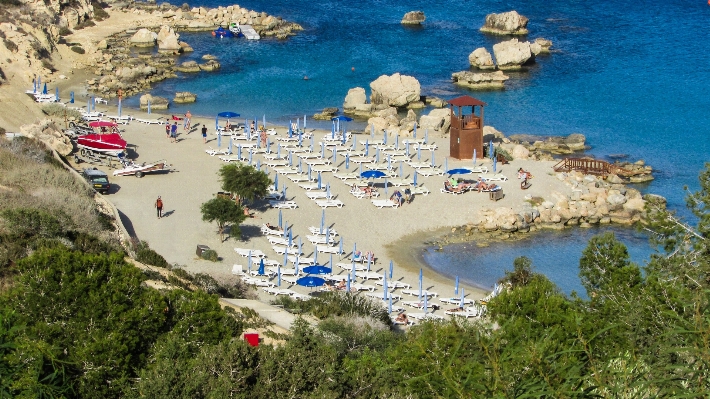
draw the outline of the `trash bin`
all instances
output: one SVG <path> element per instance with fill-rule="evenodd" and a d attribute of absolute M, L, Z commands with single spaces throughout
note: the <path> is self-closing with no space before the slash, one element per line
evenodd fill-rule
<path fill-rule="evenodd" d="M 204 245 L 197 245 L 196 254 L 199 257 L 201 257 L 203 252 L 204 252 L 210 249 L 208 246 Z"/>
<path fill-rule="evenodd" d="M 504 197 L 503 190 L 497 190 L 499 191 L 494 191 L 489 193 L 489 197 L 491 201 L 497 201 L 503 198 Z"/>
<path fill-rule="evenodd" d="M 259 334 L 257 333 L 244 333 L 244 338 L 250 346 L 257 347 L 259 344 Z"/>

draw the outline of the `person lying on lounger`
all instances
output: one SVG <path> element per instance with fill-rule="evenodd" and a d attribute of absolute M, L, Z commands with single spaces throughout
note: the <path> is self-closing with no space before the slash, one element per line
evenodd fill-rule
<path fill-rule="evenodd" d="M 335 287 L 339 290 L 345 290 L 346 288 L 346 283 L 345 279 L 342 279 L 339 284 Z"/>
<path fill-rule="evenodd" d="M 449 308 L 448 312 L 462 312 L 465 310 L 461 307 L 456 307 L 458 308 L 450 309 Z"/>
<path fill-rule="evenodd" d="M 475 188 L 479 193 L 483 191 L 489 190 L 489 185 L 485 183 L 485 182 L 480 176 L 475 186 Z"/>
<path fill-rule="evenodd" d="M 399 323 L 408 324 L 409 322 L 408 317 L 405 313 L 401 313 L 396 316 L 395 321 Z"/>
<path fill-rule="evenodd" d="M 455 188 L 448 180 L 444 182 L 445 186 L 445 190 L 450 192 L 457 193 L 462 192 L 462 185 L 457 185 Z"/>
<path fill-rule="evenodd" d="M 268 223 L 265 224 L 265 225 L 268 229 L 276 231 L 283 231 L 282 229 L 277 226 L 273 226 Z"/>

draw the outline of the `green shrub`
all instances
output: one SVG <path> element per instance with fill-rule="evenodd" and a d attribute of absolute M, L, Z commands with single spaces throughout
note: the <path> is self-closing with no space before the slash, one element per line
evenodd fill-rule
<path fill-rule="evenodd" d="M 495 154 L 497 155 L 501 155 L 508 161 L 513 161 L 513 157 L 507 151 L 501 147 L 496 147 L 495 150 Z"/>
<path fill-rule="evenodd" d="M 214 262 L 220 261 L 217 252 L 214 250 L 210 249 L 203 252 L 202 253 L 200 258 Z"/>
<path fill-rule="evenodd" d="M 4 42 L 7 49 L 13 52 L 15 52 L 19 49 L 18 48 L 17 44 L 12 41 L 13 40 L 5 39 Z"/>
<path fill-rule="evenodd" d="M 82 47 L 78 46 L 75 46 L 71 47 L 71 50 L 79 54 L 85 54 L 85 50 Z"/>
<path fill-rule="evenodd" d="M 185 270 L 181 268 L 174 268 L 170 270 L 174 273 L 172 274 L 180 278 L 188 281 L 192 281 L 194 277 Z"/>
<path fill-rule="evenodd" d="M 42 112 L 49 116 L 64 118 L 66 114 L 66 118 L 73 118 L 77 120 L 81 119 L 81 114 L 78 110 L 70 109 L 63 105 L 58 103 L 50 103 L 42 106 Z"/>
<path fill-rule="evenodd" d="M 67 27 L 62 27 L 61 29 L 60 27 L 59 34 L 60 36 L 64 36 L 72 34 L 72 31 Z"/>
<path fill-rule="evenodd" d="M 149 248 L 148 243 L 142 240 L 136 247 L 135 254 L 136 252 L 136 260 L 144 264 L 165 268 L 169 268 L 169 264 L 164 257 L 153 250 Z"/>
<path fill-rule="evenodd" d="M 94 11 L 94 19 L 97 21 L 101 21 L 108 18 L 110 16 L 98 2 L 92 2 L 92 4 Z"/>
<path fill-rule="evenodd" d="M 22 238 L 40 237 L 49 238 L 55 237 L 61 235 L 63 231 L 61 222 L 55 217 L 47 212 L 35 209 L 8 209 L 3 211 L 0 215 L 6 222 L 10 231 L 16 236 Z"/>
<path fill-rule="evenodd" d="M 6 133 L 6 129 L 4 127 L 0 127 L 0 135 L 5 135 Z"/>

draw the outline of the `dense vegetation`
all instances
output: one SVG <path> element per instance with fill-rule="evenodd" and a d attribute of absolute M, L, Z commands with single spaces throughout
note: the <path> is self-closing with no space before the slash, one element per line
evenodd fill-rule
<path fill-rule="evenodd" d="M 329 295 L 303 303 L 282 300 L 284 307 L 319 316 L 317 324 L 299 319 L 281 345 L 247 346 L 240 337 L 247 320 L 220 308 L 216 296 L 202 291 L 157 291 L 144 286 L 145 274 L 125 262 L 122 253 L 103 238 L 90 245 L 77 245 L 77 235 L 64 224 L 73 218 L 54 213 L 38 201 L 35 207 L 3 207 L 0 229 L 5 245 L 14 240 L 23 243 L 3 268 L 7 284 L 0 295 L 0 397 L 135 398 L 298 398 L 375 397 L 379 398 L 498 397 L 605 398 L 710 397 L 710 246 L 710 165 L 700 174 L 701 189 L 689 197 L 689 205 L 698 218 L 697 227 L 688 226 L 659 204 L 650 203 L 648 228 L 660 250 L 643 269 L 630 262 L 626 248 L 611 235 L 596 236 L 580 256 L 580 276 L 590 300 L 565 296 L 525 258 L 518 259 L 505 281 L 511 288 L 489 303 L 489 320 L 475 322 L 452 321 L 414 326 L 405 334 L 393 331 L 385 315 L 360 297 Z M 29 227 L 11 233 L 7 226 L 20 220 Z M 207 286 L 212 283 L 199 277 L 192 281 Z"/>

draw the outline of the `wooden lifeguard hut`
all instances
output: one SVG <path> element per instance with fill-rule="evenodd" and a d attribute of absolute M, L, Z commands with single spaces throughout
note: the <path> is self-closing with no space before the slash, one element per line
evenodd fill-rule
<path fill-rule="evenodd" d="M 468 96 L 461 96 L 448 101 L 450 105 L 450 116 L 451 120 L 450 137 L 450 157 L 461 160 L 468 159 L 473 159 L 474 148 L 475 149 L 477 158 L 483 158 L 483 144 L 484 108 L 487 104 L 475 98 Z M 469 114 L 465 114 L 465 107 L 471 107 Z M 480 111 L 476 115 L 476 106 Z"/>

